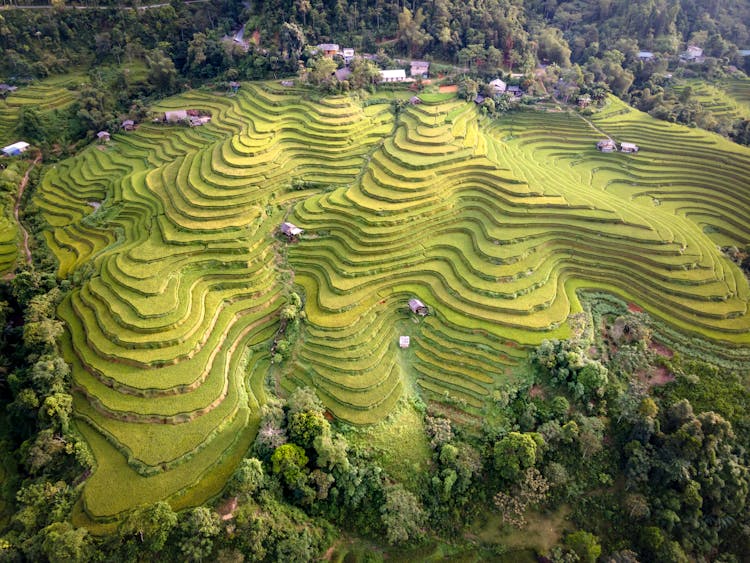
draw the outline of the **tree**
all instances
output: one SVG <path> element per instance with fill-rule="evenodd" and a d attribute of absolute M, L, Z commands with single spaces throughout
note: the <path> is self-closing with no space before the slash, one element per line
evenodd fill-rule
<path fill-rule="evenodd" d="M 250 497 L 264 485 L 265 477 L 261 461 L 255 458 L 245 458 L 240 463 L 229 482 L 229 490 L 230 494 L 239 496 Z"/>
<path fill-rule="evenodd" d="M 458 88 L 458 95 L 459 97 L 468 101 L 473 101 L 476 97 L 478 93 L 478 83 L 474 80 L 468 77 L 464 77 L 459 81 Z"/>
<path fill-rule="evenodd" d="M 280 40 L 283 58 L 290 58 L 295 61 L 299 59 L 307 43 L 305 35 L 301 28 L 297 24 L 285 22 L 281 27 Z"/>
<path fill-rule="evenodd" d="M 142 505 L 131 512 L 120 526 L 120 535 L 124 538 L 131 538 L 135 536 L 143 545 L 146 550 L 152 552 L 159 552 L 164 546 L 172 530 L 176 525 L 179 518 L 168 503 L 163 500 L 151 505 Z"/>
<path fill-rule="evenodd" d="M 422 527 L 425 515 L 423 510 L 414 494 L 404 489 L 402 485 L 398 484 L 385 489 L 385 502 L 381 509 L 381 519 L 385 527 L 388 542 L 392 544 L 403 544 L 422 537 Z"/>
<path fill-rule="evenodd" d="M 292 413 L 288 418 L 287 428 L 291 441 L 307 450 L 311 449 L 316 438 L 325 433 L 330 433 L 330 426 L 327 420 L 319 413 L 307 411 Z"/>
<path fill-rule="evenodd" d="M 23 105 L 20 110 L 19 118 L 17 128 L 18 134 L 32 143 L 43 143 L 47 141 L 47 131 L 41 114 L 38 108 L 33 106 Z"/>
<path fill-rule="evenodd" d="M 426 18 L 421 7 L 414 13 L 405 6 L 398 16 L 398 40 L 407 50 L 410 56 L 411 56 L 429 40 L 430 36 L 422 27 Z"/>
<path fill-rule="evenodd" d="M 91 560 L 92 552 L 92 542 L 88 530 L 83 527 L 76 529 L 68 522 L 56 522 L 45 528 L 42 533 L 44 537 L 42 549 L 50 563 L 83 563 Z"/>
<path fill-rule="evenodd" d="M 597 536 L 588 532 L 582 530 L 569 534 L 565 539 L 565 544 L 577 554 L 581 562 L 586 563 L 595 563 L 598 558 L 601 554 L 602 549 Z"/>
<path fill-rule="evenodd" d="M 605 389 L 608 383 L 608 370 L 598 361 L 590 361 L 577 373 L 576 380 L 580 385 L 582 396 L 589 399 L 598 398 L 602 397 Z"/>
<path fill-rule="evenodd" d="M 380 78 L 380 73 L 376 64 L 370 60 L 357 57 L 350 65 L 351 74 L 348 79 L 352 88 L 359 89 L 376 84 Z"/>
<path fill-rule="evenodd" d="M 284 444 L 276 449 L 271 458 L 273 473 L 281 476 L 286 485 L 291 489 L 298 488 L 302 482 L 306 479 L 306 467 L 308 459 L 303 448 L 295 444 Z"/>
<path fill-rule="evenodd" d="M 543 29 L 539 35 L 538 40 L 538 54 L 540 59 L 549 61 L 550 63 L 554 63 L 562 67 L 566 67 L 570 66 L 570 60 L 571 50 L 564 38 L 561 30 L 554 27 L 547 27 Z"/>
<path fill-rule="evenodd" d="M 181 538 L 180 543 L 180 551 L 188 561 L 200 561 L 209 556 L 213 552 L 214 539 L 221 530 L 219 515 L 204 505 L 193 509 L 186 513 L 179 526 Z"/>
<path fill-rule="evenodd" d="M 314 390 L 306 386 L 296 388 L 289 397 L 287 401 L 289 416 L 299 412 L 309 412 L 323 414 L 325 409 L 322 403 Z"/>
<path fill-rule="evenodd" d="M 153 89 L 161 94 L 168 95 L 175 92 L 177 84 L 177 71 L 173 62 L 163 51 L 156 49 L 147 54 L 148 82 Z"/>
<path fill-rule="evenodd" d="M 542 445 L 543 441 L 539 434 L 511 432 L 494 445 L 494 464 L 500 475 L 508 481 L 517 481 L 525 470 L 533 466 L 536 462 L 538 445 Z"/>
<path fill-rule="evenodd" d="M 325 57 L 317 58 L 313 63 L 309 75 L 309 79 L 312 84 L 319 86 L 330 86 L 333 80 L 332 76 L 336 69 L 336 64 L 332 59 Z"/>

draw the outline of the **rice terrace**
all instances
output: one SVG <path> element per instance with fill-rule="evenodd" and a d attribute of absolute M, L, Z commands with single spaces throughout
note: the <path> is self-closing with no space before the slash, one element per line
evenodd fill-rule
<path fill-rule="evenodd" d="M 393 104 L 392 95 L 309 97 L 303 89 L 244 82 L 235 96 L 194 91 L 163 100 L 155 110 L 194 108 L 211 115 L 210 123 L 197 128 L 146 122 L 49 169 L 33 199 L 49 226 L 44 237 L 59 261 L 59 277 L 85 280 L 60 305 L 58 314 L 65 323 L 64 357 L 72 365 L 75 423 L 92 448 L 97 467 L 85 484 L 77 520 L 82 523 L 109 523 L 140 504 L 166 499 L 176 508 L 195 506 L 218 494 L 255 437 L 266 383 L 289 390 L 304 384 L 315 389 L 332 417 L 358 426 L 384 421 L 400 401 L 416 393 L 471 414 L 507 383 L 531 346 L 570 335 L 569 316 L 581 312 L 588 295 L 608 294 L 647 310 L 679 349 L 688 342 L 732 361 L 750 361 L 750 288 L 743 274 L 718 248 L 750 242 L 750 151 L 710 133 L 657 121 L 611 97 L 605 109 L 586 119 L 570 111 L 518 111 L 493 120 L 453 94 L 423 93 L 420 104 Z M 272 346 L 279 340 L 280 316 L 294 291 L 302 296 L 305 328 L 283 364 L 273 360 Z M 603 132 L 618 142 L 638 142 L 638 154 L 598 152 L 595 147 Z M 304 230 L 290 241 L 278 231 L 285 220 Z M 411 314 L 407 302 L 416 297 L 430 310 L 425 317 Z M 409 354 L 398 346 L 400 334 L 410 336 Z"/>

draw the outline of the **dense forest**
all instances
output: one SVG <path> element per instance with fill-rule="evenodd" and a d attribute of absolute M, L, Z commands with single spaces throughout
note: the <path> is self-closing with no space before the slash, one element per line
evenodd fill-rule
<path fill-rule="evenodd" d="M 120 94 L 115 101 L 101 100 L 84 92 L 84 110 L 98 118 L 80 123 L 74 138 L 103 126 L 130 109 L 134 102 L 171 93 L 212 80 L 257 79 L 299 74 L 300 66 L 314 68 L 317 55 L 311 47 L 325 40 L 354 48 L 360 52 L 377 54 L 381 68 L 395 65 L 400 57 L 421 57 L 447 66 L 438 66 L 488 80 L 515 71 L 533 79 L 538 65 L 546 68 L 545 83 L 565 82 L 555 93 L 566 101 L 598 88 L 610 91 L 657 118 L 710 129 L 747 145 L 748 119 L 714 117 L 698 100 L 673 89 L 670 76 L 721 78 L 732 68 L 750 70 L 750 58 L 744 50 L 750 46 L 750 6 L 742 0 L 704 4 L 685 0 L 668 2 L 554 1 L 524 3 L 493 0 L 471 2 L 440 0 L 425 3 L 377 0 L 258 2 L 245 4 L 223 0 L 188 3 L 176 1 L 131 9 L 129 3 L 66 4 L 58 1 L 41 9 L 4 9 L 0 15 L 0 76 L 10 83 L 19 83 L 76 68 L 94 68 L 141 60 L 148 67 L 148 81 L 134 84 L 125 73 L 104 81 L 99 71 L 91 79 L 95 90 L 115 89 Z M 702 48 L 703 56 L 687 65 L 678 57 L 689 44 Z M 66 127 L 52 128 L 47 137 L 64 136 Z M 230 39 L 242 27 L 243 41 Z M 654 55 L 645 60 L 638 55 L 645 50 Z"/>
<path fill-rule="evenodd" d="M 592 295 L 585 313 L 573 319 L 575 337 L 564 341 L 546 341 L 531 352 L 523 385 L 492 397 L 478 423 L 460 425 L 441 409 L 414 396 L 406 406 L 426 428 L 431 457 L 425 470 L 407 482 L 387 470 L 379 458 L 356 440 L 357 430 L 329 418 L 315 393 L 305 387 L 263 406 L 258 437 L 217 503 L 177 513 L 165 502 L 139 508 L 105 534 L 94 535 L 69 523 L 77 497 L 93 462 L 91 451 L 72 427 L 71 377 L 57 341 L 63 329 L 54 312 L 64 293 L 81 280 L 57 280 L 54 260 L 45 253 L 40 221 L 31 211 L 25 219 L 37 235 L 34 264 L 0 286 L 0 374 L 2 479 L 0 561 L 311 561 L 337 542 L 341 560 L 418 559 L 437 543 L 446 557 L 468 554 L 484 560 L 509 556 L 503 543 L 474 536 L 477 516 L 491 514 L 518 530 L 540 514 L 565 514 L 572 524 L 559 543 L 540 556 L 554 562 L 744 561 L 750 551 L 750 423 L 747 367 L 716 357 L 693 358 L 689 346 L 666 352 L 660 342 L 670 337 L 665 327 L 607 295 Z M 472 99 L 490 78 L 518 73 L 531 77 L 538 68 L 550 69 L 543 81 L 567 101 L 588 92 L 602 99 L 610 92 L 658 118 L 709 129 L 750 145 L 750 121 L 714 118 L 688 91 L 671 89 L 666 74 L 709 79 L 726 76 L 728 66 L 750 72 L 750 59 L 739 51 L 750 48 L 750 3 L 745 0 L 571 0 L 430 0 L 298 0 L 243 3 L 227 0 L 186 3 L 176 0 L 155 7 L 113 1 L 74 3 L 54 0 L 47 9 L 0 9 L 0 82 L 21 85 L 76 69 L 87 75 L 72 106 L 45 116 L 34 108 L 22 109 L 16 133 L 41 148 L 50 161 L 72 154 L 100 128 L 116 127 L 124 115 L 146 117 L 150 102 L 188 88 L 231 81 L 296 76 L 302 68 L 315 72 L 319 57 L 310 47 L 328 41 L 378 55 L 381 66 L 400 65 L 408 58 L 425 58 L 455 77 Z M 688 65 L 678 57 L 688 45 L 701 46 L 706 57 Z M 143 65 L 143 77 L 135 79 L 119 68 L 125 61 Z M 234 498 L 233 518 L 222 521 L 219 513 Z M 226 39 L 244 26 L 245 43 Z M 29 193 L 39 179 L 38 169 L 31 176 Z M 655 55 L 647 61 L 638 57 L 645 49 Z M 322 66 L 324 80 L 335 69 Z"/>

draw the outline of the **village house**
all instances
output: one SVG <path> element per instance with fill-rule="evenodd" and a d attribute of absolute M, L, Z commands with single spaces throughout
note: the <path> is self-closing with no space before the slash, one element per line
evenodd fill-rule
<path fill-rule="evenodd" d="M 352 62 L 355 57 L 355 50 L 352 48 L 344 48 L 341 53 L 344 59 L 345 64 L 348 65 Z"/>
<path fill-rule="evenodd" d="M 101 131 L 96 134 L 100 143 L 105 143 L 109 142 L 111 137 L 109 132 L 105 131 Z"/>
<path fill-rule="evenodd" d="M 409 307 L 412 313 L 417 314 L 421 316 L 425 316 L 429 314 L 428 308 L 419 299 L 413 298 L 408 301 Z"/>
<path fill-rule="evenodd" d="M 498 78 L 491 81 L 489 85 L 492 89 L 493 93 L 496 95 L 505 93 L 507 86 L 506 82 Z"/>
<path fill-rule="evenodd" d="M 655 56 L 653 52 L 647 51 L 639 51 L 637 57 L 638 55 L 638 59 L 644 61 L 648 61 L 653 60 Z"/>
<path fill-rule="evenodd" d="M 7 94 L 7 93 L 11 93 L 19 89 L 15 86 L 11 86 L 7 84 L 3 83 L 4 84 L 0 84 L 0 93 Z"/>
<path fill-rule="evenodd" d="M 597 149 L 603 152 L 609 153 L 610 152 L 615 152 L 617 149 L 615 142 L 611 139 L 602 139 L 597 144 Z"/>
<path fill-rule="evenodd" d="M 1 149 L 2 154 L 6 156 L 17 156 L 23 153 L 27 150 L 30 145 L 26 142 L 20 141 L 5 147 Z"/>
<path fill-rule="evenodd" d="M 164 121 L 171 123 L 175 123 L 183 121 L 187 121 L 188 117 L 187 110 L 174 110 L 170 111 L 165 111 Z"/>
<path fill-rule="evenodd" d="M 700 47 L 694 45 L 690 45 L 680 56 L 681 59 L 691 62 L 701 62 L 703 59 L 703 49 Z"/>
<path fill-rule="evenodd" d="M 340 82 L 347 80 L 352 73 L 350 69 L 348 67 L 344 67 L 340 69 L 337 69 L 334 73 L 335 78 Z"/>
<path fill-rule="evenodd" d="M 283 222 L 280 227 L 281 233 L 285 235 L 289 240 L 295 239 L 296 237 L 304 232 L 304 230 L 300 228 L 289 222 Z"/>
<path fill-rule="evenodd" d="M 410 76 L 417 78 L 427 78 L 428 76 L 430 63 L 425 61 L 411 61 L 410 66 Z"/>
<path fill-rule="evenodd" d="M 639 147 L 634 143 L 625 142 L 621 142 L 620 144 L 620 148 L 621 152 L 630 153 L 636 153 L 639 151 Z"/>
<path fill-rule="evenodd" d="M 135 124 L 134 120 L 133 120 L 127 119 L 129 120 L 124 120 L 121 125 L 122 129 L 126 131 L 133 131 L 135 128 Z"/>
<path fill-rule="evenodd" d="M 294 86 L 294 81 L 292 80 L 281 80 L 280 83 L 283 87 L 290 87 Z"/>
<path fill-rule="evenodd" d="M 512 95 L 517 98 L 517 97 L 521 97 L 523 95 L 523 91 L 520 86 L 514 85 L 510 86 L 508 86 L 506 91 L 507 93 Z"/>
<path fill-rule="evenodd" d="M 410 337 L 408 336 L 400 336 L 399 339 L 399 344 L 400 348 L 404 349 L 405 348 L 409 348 L 410 342 Z"/>
<path fill-rule="evenodd" d="M 324 55 L 322 56 L 331 57 L 335 56 L 339 54 L 340 48 L 338 44 L 325 43 L 317 45 L 317 50 L 321 52 Z"/>
<path fill-rule="evenodd" d="M 585 108 L 589 106 L 592 100 L 590 96 L 588 95 L 582 95 L 584 96 L 579 96 L 577 102 L 579 107 L 581 108 Z"/>
<path fill-rule="evenodd" d="M 381 82 L 391 83 L 392 82 L 403 82 L 407 81 L 406 74 L 404 69 L 395 69 L 393 70 L 380 70 Z"/>
<path fill-rule="evenodd" d="M 418 105 L 422 103 L 422 99 L 417 96 L 414 96 L 410 98 L 409 102 L 413 105 Z"/>
<path fill-rule="evenodd" d="M 483 95 L 479 94 L 474 99 L 474 103 L 478 105 L 480 105 L 484 102 L 486 98 Z"/>
<path fill-rule="evenodd" d="M 188 120 L 191 127 L 196 127 L 204 125 L 211 121 L 211 116 L 189 116 Z"/>
<path fill-rule="evenodd" d="M 235 93 L 237 92 L 241 85 L 239 82 L 235 81 L 230 81 L 229 84 L 230 89 Z"/>

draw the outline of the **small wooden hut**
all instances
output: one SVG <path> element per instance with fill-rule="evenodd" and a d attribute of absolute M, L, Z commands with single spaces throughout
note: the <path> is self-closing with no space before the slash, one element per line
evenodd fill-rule
<path fill-rule="evenodd" d="M 417 314 L 421 316 L 425 316 L 429 314 L 428 308 L 419 299 L 413 298 L 408 301 L 411 312 Z"/>
<path fill-rule="evenodd" d="M 304 230 L 300 228 L 289 222 L 285 222 L 281 224 L 280 230 L 282 234 L 283 234 L 290 240 L 294 239 L 298 236 L 304 232 Z"/>

